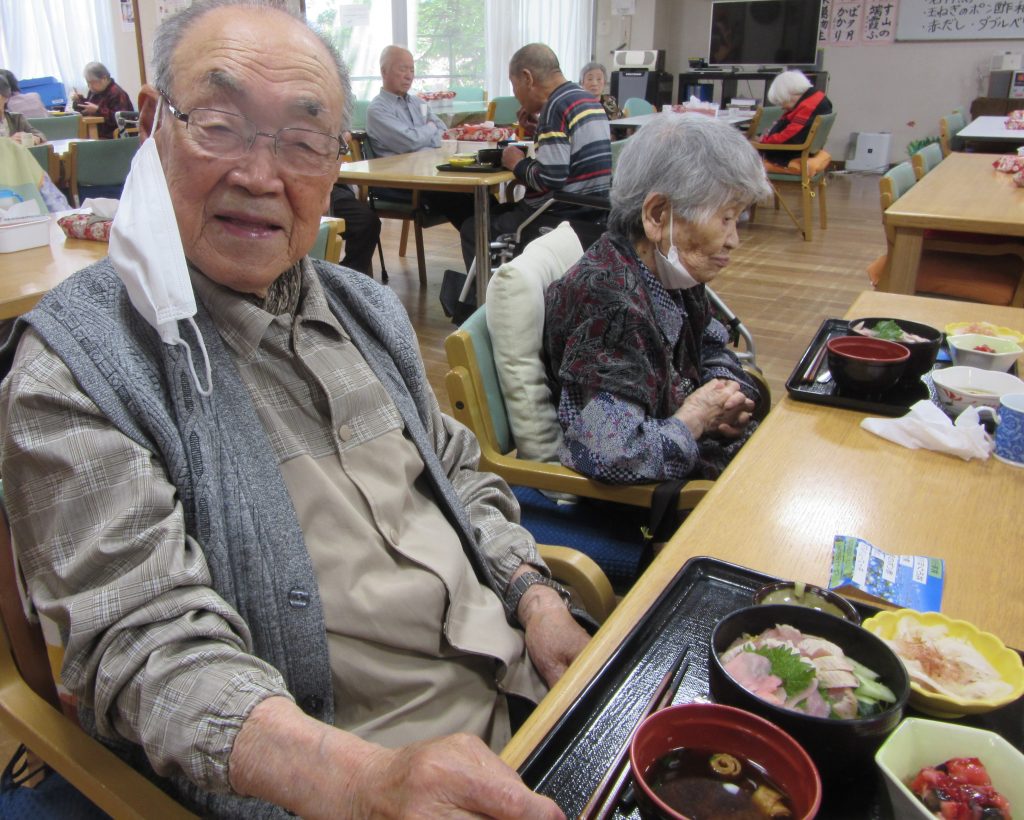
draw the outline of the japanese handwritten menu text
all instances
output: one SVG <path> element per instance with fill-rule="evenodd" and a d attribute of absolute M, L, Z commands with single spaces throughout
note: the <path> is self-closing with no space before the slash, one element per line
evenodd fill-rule
<path fill-rule="evenodd" d="M 865 45 L 880 45 L 891 43 L 895 38 L 898 0 L 822 0 L 819 34 L 819 44 L 843 47 Z"/>
<path fill-rule="evenodd" d="M 997 39 L 1019 38 L 1024 36 L 1024 0 L 902 0 L 896 30 L 896 38 L 900 40 Z"/>

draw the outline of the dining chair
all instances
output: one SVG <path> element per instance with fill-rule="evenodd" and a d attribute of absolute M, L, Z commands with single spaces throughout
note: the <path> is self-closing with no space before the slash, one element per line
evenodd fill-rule
<path fill-rule="evenodd" d="M 962 151 L 964 147 L 964 139 L 956 135 L 966 126 L 966 119 L 962 111 L 958 110 L 940 118 L 940 141 L 943 157 L 947 156 L 953 151 Z"/>
<path fill-rule="evenodd" d="M 925 230 L 915 286 L 917 292 L 988 304 L 1024 307 L 1024 242 L 996 235 L 937 230 Z M 879 180 L 880 204 L 882 213 L 916 184 L 917 180 L 911 162 L 905 160 L 886 172 Z M 872 286 L 877 286 L 887 269 L 895 240 L 895 230 L 886 226 L 887 251 L 868 266 L 867 272 Z"/>
<path fill-rule="evenodd" d="M 43 143 L 45 144 L 28 147 L 29 152 L 33 155 L 39 164 L 48 175 L 54 184 L 60 184 L 60 162 L 59 158 L 53 150 L 52 144 L 47 143 Z"/>
<path fill-rule="evenodd" d="M 517 98 L 513 96 L 499 96 L 491 99 L 488 104 L 485 119 L 498 126 L 518 125 L 518 112 L 520 108 L 520 104 Z"/>
<path fill-rule="evenodd" d="M 408 247 L 409 226 L 413 227 L 416 249 L 417 264 L 420 286 L 427 287 L 427 271 L 423 235 L 423 229 L 448 222 L 442 214 L 428 212 L 421 204 L 419 191 L 411 191 L 411 200 L 388 198 L 388 189 L 376 189 L 371 187 L 360 190 L 362 195 L 380 218 L 397 219 L 403 222 L 399 245 L 399 255 L 405 257 Z M 374 155 L 371 141 L 364 132 L 358 133 L 353 132 L 353 142 L 358 142 L 358 146 L 353 149 L 364 159 L 373 159 Z"/>
<path fill-rule="evenodd" d="M 366 131 L 367 112 L 369 105 L 369 101 L 357 99 L 352 102 L 353 104 L 351 127 L 351 131 Z"/>
<path fill-rule="evenodd" d="M 932 142 L 925 146 L 914 153 L 911 158 L 914 172 L 917 180 L 919 181 L 943 159 L 943 154 L 941 144 Z"/>
<path fill-rule="evenodd" d="M 28 123 L 43 133 L 49 141 L 55 140 L 79 138 L 82 116 L 79 112 L 45 117 L 27 118 Z"/>
<path fill-rule="evenodd" d="M 645 99 L 636 97 L 633 97 L 626 100 L 622 106 L 622 110 L 624 117 L 629 117 L 655 113 L 657 108 Z"/>
<path fill-rule="evenodd" d="M 118 139 L 72 142 L 69 149 L 69 172 L 71 197 L 77 208 L 86 197 L 99 197 L 120 198 L 124 183 L 130 169 L 132 160 L 140 144 L 140 137 L 125 137 Z"/>
<path fill-rule="evenodd" d="M 654 498 L 655 484 L 613 486 L 590 478 L 558 464 L 557 450 L 562 434 L 541 356 L 544 313 L 544 290 L 582 255 L 582 246 L 571 226 L 566 222 L 527 245 L 520 255 L 496 269 L 488 287 L 487 303 L 478 309 L 444 343 L 449 366 L 445 381 L 455 418 L 474 432 L 481 448 L 480 469 L 496 473 L 512 485 L 522 509 L 522 523 L 540 541 L 566 544 L 589 555 L 603 570 L 617 589 L 626 590 L 642 569 L 644 546 L 639 519 L 645 518 Z M 678 510 L 692 509 L 713 484 L 709 481 L 688 481 L 678 498 Z M 562 499 L 590 499 L 582 503 L 561 503 L 543 493 L 561 494 Z"/>
<path fill-rule="evenodd" d="M 342 247 L 342 236 L 345 230 L 345 220 L 337 217 L 321 217 L 320 225 L 314 247 L 309 251 L 309 256 L 336 264 L 340 263 Z"/>
<path fill-rule="evenodd" d="M 486 91 L 481 87 L 462 87 L 455 89 L 455 100 L 472 102 L 483 101 L 486 99 Z"/>
<path fill-rule="evenodd" d="M 801 232 L 806 242 L 812 240 L 813 224 L 813 201 L 817 198 L 820 229 L 827 230 L 827 207 L 826 203 L 827 173 L 831 163 L 831 156 L 825 149 L 828 137 L 836 119 L 837 113 L 816 116 L 805 140 L 799 144 L 767 144 L 754 141 L 753 146 L 760 150 L 791 152 L 795 156 L 785 167 L 765 160 L 766 173 L 774 193 L 774 203 L 777 209 L 780 205 Z M 779 185 L 800 185 L 800 219 L 793 211 L 782 196 L 779 189 Z M 750 210 L 752 223 L 756 214 L 756 203 Z"/>
<path fill-rule="evenodd" d="M 782 110 L 781 106 L 759 106 L 754 115 L 748 124 L 746 135 L 748 140 L 755 141 L 757 137 L 767 132 L 782 114 Z"/>
<path fill-rule="evenodd" d="M 63 709 L 54 680 L 54 662 L 59 671 L 59 653 L 48 647 L 38 622 L 29 619 L 23 605 L 17 568 L 6 515 L 0 505 L 0 619 L 0 725 L 18 742 L 23 744 L 96 806 L 116 818 L 192 818 L 196 817 L 86 732 Z"/>
<path fill-rule="evenodd" d="M 621 152 L 629 138 L 627 136 L 626 138 L 612 141 L 610 145 L 611 147 L 611 154 L 612 170 L 614 174 Z"/>

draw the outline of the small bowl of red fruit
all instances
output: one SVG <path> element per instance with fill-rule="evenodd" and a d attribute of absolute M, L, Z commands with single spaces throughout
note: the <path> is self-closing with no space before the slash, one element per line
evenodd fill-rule
<path fill-rule="evenodd" d="M 1017 360 L 1024 350 L 1016 341 L 1003 337 L 987 336 L 979 334 L 964 334 L 946 337 L 954 364 L 959 365 L 977 367 L 988 370 L 1007 372 Z"/>
<path fill-rule="evenodd" d="M 1024 755 L 1004 738 L 993 732 L 962 725 L 916 718 L 906 718 L 876 752 L 875 761 L 884 775 L 893 807 L 893 816 L 900 818 L 934 818 L 983 817 L 987 820 L 1007 820 L 1024 812 Z"/>

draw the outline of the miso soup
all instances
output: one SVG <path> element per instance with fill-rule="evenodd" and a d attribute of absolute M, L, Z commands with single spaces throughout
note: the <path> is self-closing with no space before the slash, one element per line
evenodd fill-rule
<path fill-rule="evenodd" d="M 793 816 L 790 798 L 766 774 L 760 766 L 739 755 L 727 754 L 700 748 L 678 748 L 661 757 L 647 770 L 645 778 L 656 795 L 676 811 L 694 820 L 718 820 L 723 817 L 732 820 L 760 820 L 764 818 Z"/>

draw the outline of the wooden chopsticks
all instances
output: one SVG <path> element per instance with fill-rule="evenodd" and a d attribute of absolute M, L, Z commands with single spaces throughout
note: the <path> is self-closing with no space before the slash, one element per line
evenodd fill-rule
<path fill-rule="evenodd" d="M 633 733 L 631 732 L 613 759 L 612 763 L 579 815 L 580 820 L 604 820 L 612 815 L 621 798 L 621 794 L 630 777 L 629 750 Z M 689 648 L 687 645 L 665 675 L 645 706 L 636 725 L 651 714 L 670 705 L 675 694 L 679 687 L 688 668 L 689 662 L 687 658 Z"/>
<path fill-rule="evenodd" d="M 808 384 L 813 383 L 825 357 L 827 350 L 828 337 L 826 337 L 803 373 L 800 380 L 801 384 Z"/>

